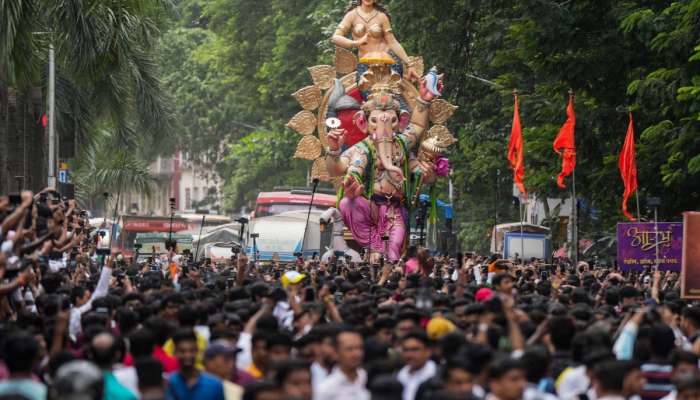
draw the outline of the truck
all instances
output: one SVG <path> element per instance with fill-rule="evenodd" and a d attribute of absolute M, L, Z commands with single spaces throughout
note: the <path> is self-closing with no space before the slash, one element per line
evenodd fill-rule
<path fill-rule="evenodd" d="M 294 255 L 301 253 L 305 259 L 321 253 L 321 234 L 319 225 L 320 213 L 312 210 L 308 220 L 308 229 L 306 228 L 307 216 L 307 211 L 292 211 L 254 219 L 251 223 L 246 251 L 252 260 L 256 252 L 259 261 L 271 261 L 275 259 L 282 262 L 292 262 L 298 258 Z M 306 240 L 302 239 L 306 230 Z"/>
<path fill-rule="evenodd" d="M 497 225 L 492 229 L 491 252 L 501 254 L 507 259 L 524 258 L 525 260 L 535 258 L 548 261 L 551 260 L 551 241 L 549 233 L 550 229 L 543 226 L 526 223 L 515 222 Z"/>

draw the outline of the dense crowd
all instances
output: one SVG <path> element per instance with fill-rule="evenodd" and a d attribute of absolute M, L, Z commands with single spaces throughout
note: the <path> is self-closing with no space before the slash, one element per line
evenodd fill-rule
<path fill-rule="evenodd" d="M 677 274 L 651 270 L 623 273 L 604 265 L 510 261 L 468 253 L 451 256 L 431 256 L 426 249 L 410 249 L 408 258 L 398 264 L 357 265 L 341 257 L 324 263 L 313 260 L 284 265 L 251 263 L 244 254 L 234 255 L 228 265 L 214 265 L 178 255 L 138 262 L 99 248 L 100 230 L 88 225 L 85 212 L 55 192 L 0 197 L 0 280 L 0 399 L 139 399 L 314 400 L 377 399 L 602 400 L 623 399 L 648 400 L 699 399 L 700 306 L 680 300 Z"/>

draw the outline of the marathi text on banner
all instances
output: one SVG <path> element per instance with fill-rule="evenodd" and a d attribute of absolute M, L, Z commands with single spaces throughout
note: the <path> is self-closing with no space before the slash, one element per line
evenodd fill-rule
<path fill-rule="evenodd" d="M 656 265 L 662 270 L 681 271 L 683 236 L 683 223 L 659 222 L 656 226 L 652 223 L 618 223 L 617 228 L 617 256 L 618 264 L 621 270 L 630 270 L 635 269 L 639 270 Z"/>

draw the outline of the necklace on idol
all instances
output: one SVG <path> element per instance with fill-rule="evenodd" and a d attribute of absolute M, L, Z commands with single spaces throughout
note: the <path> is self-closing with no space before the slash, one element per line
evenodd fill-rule
<path fill-rule="evenodd" d="M 359 8 L 359 7 L 355 9 L 357 15 L 367 24 L 371 21 L 378 15 L 379 11 L 380 10 L 375 9 L 374 13 L 368 18 L 362 17 L 364 16 L 360 13 Z"/>

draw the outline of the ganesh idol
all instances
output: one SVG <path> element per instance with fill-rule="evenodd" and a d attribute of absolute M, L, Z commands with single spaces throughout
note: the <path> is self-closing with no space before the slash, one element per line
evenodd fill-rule
<path fill-rule="evenodd" d="M 331 40 L 337 46 L 333 65 L 317 65 L 308 68 L 313 84 L 299 89 L 292 95 L 303 109 L 290 119 L 286 126 L 300 135 L 294 157 L 313 161 L 309 176 L 333 184 L 339 192 L 338 208 L 345 226 L 350 232 L 356 245 L 368 251 L 371 262 L 376 263 L 381 256 L 393 262 L 401 257 L 410 230 L 409 213 L 422 192 L 422 186 L 430 186 L 430 192 L 434 191 L 436 178 L 449 174 L 449 164 L 443 154 L 456 140 L 444 125 L 458 107 L 440 98 L 442 80 L 434 66 L 426 74 L 421 56 L 409 56 L 393 34 L 389 16 L 383 6 L 375 0 L 354 0 Z"/>
<path fill-rule="evenodd" d="M 436 91 L 426 87 L 426 79 L 422 80 L 416 105 L 408 119 L 407 113 L 401 113 L 400 103 L 396 98 L 393 82 L 397 81 L 396 73 L 374 65 L 363 76 L 361 85 L 367 88 L 374 82 L 367 100 L 355 117 L 355 125 L 369 137 L 341 152 L 346 132 L 343 128 L 331 130 L 327 135 L 326 166 L 330 175 L 342 177 L 342 199 L 338 205 L 344 221 L 358 244 L 369 250 L 375 261 L 378 254 L 383 254 L 392 262 L 400 259 L 409 228 L 408 202 L 412 183 L 419 174 L 422 183 L 431 184 L 436 180 L 436 165 L 427 157 L 416 158 L 414 151 L 429 122 L 430 103 L 436 98 Z M 378 79 L 377 74 L 386 76 Z M 440 90 L 442 83 L 436 84 Z"/>

